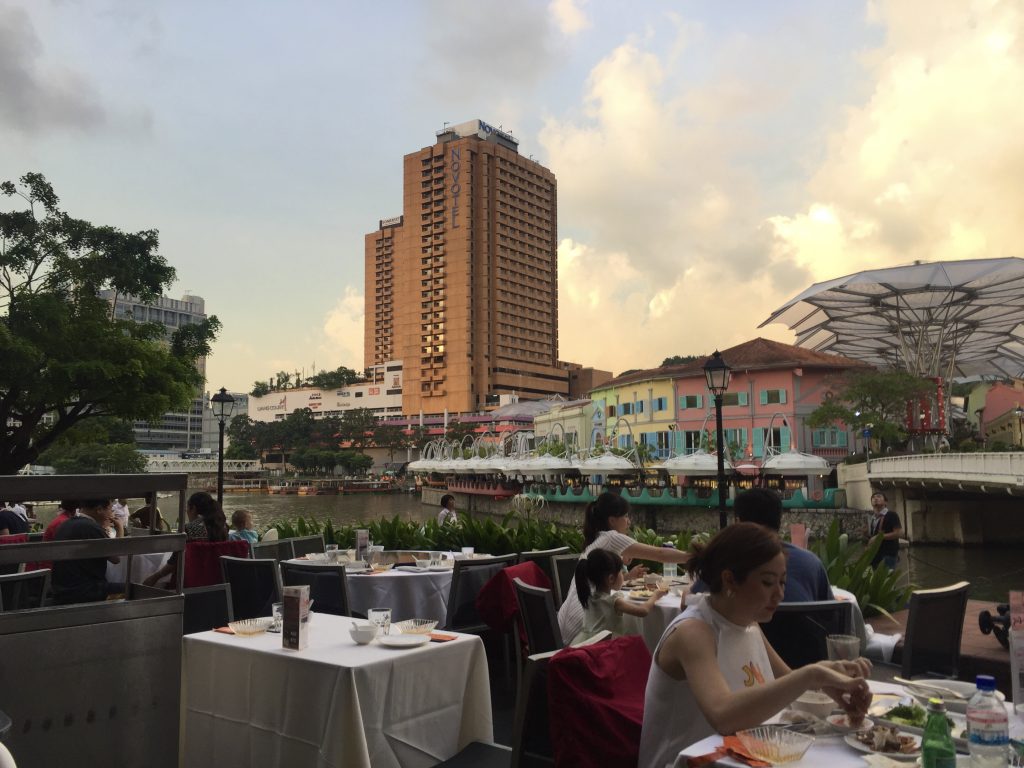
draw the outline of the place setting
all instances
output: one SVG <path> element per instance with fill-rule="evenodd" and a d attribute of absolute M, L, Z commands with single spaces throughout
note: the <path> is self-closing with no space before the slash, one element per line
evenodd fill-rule
<path fill-rule="evenodd" d="M 445 633 L 433 632 L 438 622 L 430 619 L 409 619 L 392 623 L 390 608 L 374 608 L 369 611 L 367 620 L 355 620 L 349 629 L 350 637 L 359 645 L 368 645 L 372 643 L 389 648 L 404 649 L 419 647 L 431 642 L 444 642 L 456 639 L 457 635 Z"/>

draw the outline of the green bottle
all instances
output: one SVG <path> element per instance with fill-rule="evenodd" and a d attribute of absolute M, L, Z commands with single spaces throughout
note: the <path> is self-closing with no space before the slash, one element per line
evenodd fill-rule
<path fill-rule="evenodd" d="M 939 698 L 930 698 L 928 708 L 928 713 L 922 743 L 922 755 L 921 762 L 922 768 L 955 768 L 956 762 L 956 754 L 943 701 Z"/>

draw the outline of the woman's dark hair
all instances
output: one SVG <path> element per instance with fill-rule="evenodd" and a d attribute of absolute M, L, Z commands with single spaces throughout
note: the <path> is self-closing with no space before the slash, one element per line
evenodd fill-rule
<path fill-rule="evenodd" d="M 586 558 L 581 558 L 577 566 L 575 576 L 576 591 L 582 606 L 586 608 L 589 602 L 591 594 L 591 583 L 600 590 L 608 578 L 620 572 L 623 566 L 623 562 L 620 556 L 613 551 L 597 548 L 589 553 Z"/>
<path fill-rule="evenodd" d="M 209 541 L 223 541 L 228 539 L 228 528 L 225 516 L 220 505 L 209 493 L 202 491 L 193 494 L 188 500 L 187 505 L 194 508 L 206 526 Z"/>
<path fill-rule="evenodd" d="M 451 494 L 447 494 L 442 497 L 440 503 L 441 507 L 447 509 L 451 509 L 451 505 L 453 505 L 455 501 L 455 497 Z"/>
<path fill-rule="evenodd" d="M 719 593 L 723 589 L 722 575 L 725 570 L 730 571 L 738 583 L 743 583 L 750 573 L 783 552 L 782 544 L 777 534 L 756 523 L 739 522 L 728 526 L 717 534 L 705 546 L 696 541 L 691 546 L 693 555 L 686 565 L 691 577 L 697 576 L 706 583 L 711 594 Z"/>
<path fill-rule="evenodd" d="M 583 530 L 584 536 L 584 545 L 589 546 L 597 537 L 599 533 L 610 530 L 609 519 L 624 517 L 630 513 L 630 506 L 627 500 L 619 495 L 606 491 L 600 494 L 595 501 L 588 504 L 585 513 Z"/>

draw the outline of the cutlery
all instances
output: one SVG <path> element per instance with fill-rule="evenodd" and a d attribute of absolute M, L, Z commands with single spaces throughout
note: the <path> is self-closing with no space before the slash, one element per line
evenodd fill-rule
<path fill-rule="evenodd" d="M 959 692 L 943 686 L 915 681 L 894 676 L 892 681 L 902 684 L 907 687 L 917 688 L 926 691 L 937 691 L 949 697 L 960 699 L 968 699 L 969 697 Z"/>

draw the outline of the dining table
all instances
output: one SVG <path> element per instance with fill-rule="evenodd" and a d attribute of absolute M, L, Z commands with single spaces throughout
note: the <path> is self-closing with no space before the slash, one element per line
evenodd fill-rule
<path fill-rule="evenodd" d="M 819 768 L 824 765 L 830 768 L 866 768 L 866 757 L 877 758 L 882 756 L 868 755 L 851 747 L 841 734 L 819 735 L 801 759 L 786 764 L 795 768 Z M 687 768 L 689 759 L 713 753 L 723 745 L 723 737 L 716 733 L 681 750 L 672 768 Z M 905 687 L 892 683 L 870 680 L 869 687 L 874 695 L 888 694 L 899 696 L 906 696 Z M 1012 704 L 1006 704 L 1009 720 L 1011 737 L 1019 738 L 1024 730 L 1024 720 L 1014 714 Z M 704 767 L 713 766 L 720 768 L 745 768 L 747 764 L 731 757 L 723 757 L 708 763 L 702 763 Z M 915 766 L 917 762 L 898 762 L 889 760 L 896 765 Z M 887 761 L 877 760 L 881 765 Z"/>
<path fill-rule="evenodd" d="M 307 648 L 296 651 L 282 648 L 282 634 L 235 635 L 212 630 L 183 637 L 182 709 L 183 745 L 181 764 L 191 768 L 235 766 L 309 768 L 378 768 L 431 766 L 448 758 L 473 741 L 492 742 L 493 734 L 487 659 L 480 637 L 447 632 L 442 635 L 455 639 L 428 642 L 415 647 L 388 647 L 375 640 L 359 646 L 348 633 L 355 619 L 327 614 L 310 613 Z"/>

